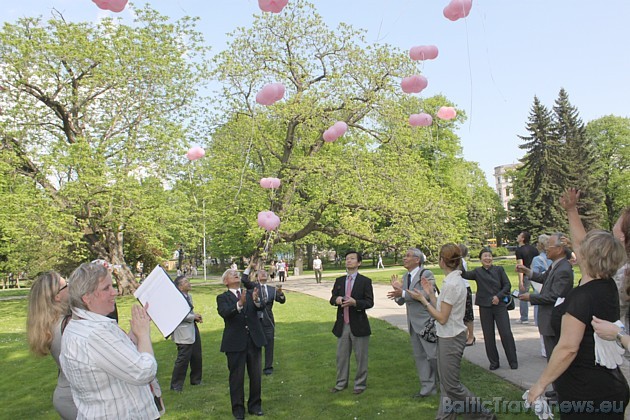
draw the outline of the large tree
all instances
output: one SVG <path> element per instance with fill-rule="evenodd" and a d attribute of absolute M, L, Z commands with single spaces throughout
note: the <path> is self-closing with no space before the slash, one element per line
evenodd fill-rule
<path fill-rule="evenodd" d="M 460 151 L 459 141 L 452 131 L 455 122 L 436 121 L 431 128 L 410 128 L 407 121 L 409 114 L 422 110 L 434 115 L 440 105 L 450 105 L 444 97 L 421 100 L 401 94 L 399 86 L 400 78 L 420 72 L 402 51 L 387 45 L 366 45 L 360 32 L 343 23 L 333 30 L 327 27 L 309 2 L 295 1 L 280 15 L 263 14 L 255 17 L 252 27 L 238 29 L 233 33 L 227 49 L 216 57 L 216 74 L 224 88 L 218 108 L 220 119 L 209 150 L 204 194 L 210 201 L 209 218 L 221 223 L 211 223 L 212 246 L 222 254 L 255 252 L 277 242 L 305 243 L 314 232 L 366 247 L 370 242 L 374 248 L 422 243 L 433 249 L 446 240 L 460 238 L 466 229 L 466 205 L 464 200 L 452 196 L 452 168 Z M 287 88 L 285 99 L 269 107 L 258 106 L 253 98 L 264 85 L 271 82 L 282 82 Z M 283 220 L 280 228 L 269 237 L 255 225 L 257 211 L 272 209 Z M 324 142 L 322 132 L 337 121 L 345 121 L 350 128 L 347 134 L 333 143 Z M 257 186 L 260 177 L 279 177 L 283 183 L 277 191 L 270 192 Z"/>
<path fill-rule="evenodd" d="M 526 230 L 533 233 L 547 232 L 566 228 L 566 219 L 558 203 L 558 199 L 564 188 L 567 171 L 564 161 L 564 150 L 553 129 L 553 115 L 540 101 L 536 96 L 534 100 L 526 127 L 528 134 L 523 136 L 518 136 L 524 143 L 518 146 L 527 152 L 521 160 L 523 165 L 517 169 L 513 187 L 514 199 L 510 201 L 509 221 L 508 225 L 511 236 L 515 237 L 519 231 Z"/>
<path fill-rule="evenodd" d="M 579 212 L 585 227 L 589 230 L 600 226 L 602 215 L 602 201 L 603 197 L 602 190 L 598 177 L 600 170 L 600 162 L 596 153 L 595 146 L 591 138 L 585 135 L 585 127 L 579 116 L 577 108 L 570 103 L 568 94 L 563 87 L 559 93 L 553 108 L 554 115 L 553 134 L 562 148 L 561 156 L 568 175 L 561 185 L 565 187 L 575 187 L 580 189 L 582 193 L 579 205 Z"/>
<path fill-rule="evenodd" d="M 197 89 L 207 76 L 203 59 L 206 49 L 192 19 L 185 18 L 174 23 L 147 7 L 137 10 L 134 25 L 128 25 L 107 18 L 96 23 L 68 23 L 60 15 L 47 22 L 36 19 L 22 19 L 14 24 L 5 24 L 0 33 L 1 91 L 0 137 L 3 156 L 13 163 L 3 172 L 5 176 L 21 176 L 34 182 L 29 186 L 32 200 L 44 197 L 50 207 L 47 214 L 57 213 L 60 220 L 71 225 L 78 235 L 65 237 L 73 247 L 86 247 L 90 258 L 103 258 L 119 266 L 119 290 L 130 292 L 136 285 L 125 259 L 125 238 L 133 236 L 135 253 L 162 253 L 177 226 L 190 217 L 178 217 L 186 207 L 170 212 L 174 195 L 165 193 L 164 183 L 174 174 L 186 140 L 187 127 L 195 118 L 193 103 L 198 100 Z"/>
<path fill-rule="evenodd" d="M 589 122 L 586 127 L 586 135 L 594 145 L 594 154 L 599 164 L 599 169 L 597 176 L 604 196 L 605 212 L 605 228 L 612 229 L 621 210 L 626 206 L 630 205 L 630 118 L 609 115 Z"/>

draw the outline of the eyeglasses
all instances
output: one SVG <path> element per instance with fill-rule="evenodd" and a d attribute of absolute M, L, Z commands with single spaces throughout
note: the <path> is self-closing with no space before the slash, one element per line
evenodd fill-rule
<path fill-rule="evenodd" d="M 60 291 L 62 291 L 69 286 L 69 284 L 67 281 L 66 284 L 59 289 L 57 293 L 58 294 L 62 292 Z"/>

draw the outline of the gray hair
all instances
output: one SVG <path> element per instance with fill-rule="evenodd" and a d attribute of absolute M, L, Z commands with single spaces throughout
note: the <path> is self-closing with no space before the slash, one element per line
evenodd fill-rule
<path fill-rule="evenodd" d="M 108 269 L 103 265 L 96 263 L 84 263 L 74 270 L 68 279 L 69 286 L 70 306 L 73 308 L 88 309 L 83 300 L 83 297 L 88 294 L 93 293 L 97 290 L 100 280 L 106 277 L 109 273 Z"/>
<path fill-rule="evenodd" d="M 538 236 L 537 246 L 540 251 L 546 251 L 548 244 L 550 236 L 546 234 L 542 234 Z"/>
<path fill-rule="evenodd" d="M 223 284 L 226 284 L 226 280 L 229 275 L 231 274 L 235 274 L 240 276 L 238 270 L 232 269 L 227 269 L 223 274 L 221 278 L 221 280 Z"/>
<path fill-rule="evenodd" d="M 425 263 L 426 259 L 426 258 L 423 252 L 417 248 L 412 247 L 407 250 L 407 252 L 411 252 L 414 256 L 420 259 L 420 260 L 419 264 L 422 265 Z"/>
<path fill-rule="evenodd" d="M 556 239 L 556 244 L 562 246 L 564 250 L 566 258 L 569 259 L 571 256 L 572 250 L 572 246 L 570 238 L 568 236 L 561 232 L 555 232 L 549 237 L 555 237 Z"/>

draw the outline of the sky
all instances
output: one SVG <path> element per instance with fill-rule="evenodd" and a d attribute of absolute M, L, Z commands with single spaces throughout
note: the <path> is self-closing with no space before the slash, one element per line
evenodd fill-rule
<path fill-rule="evenodd" d="M 565 88 L 584 123 L 606 115 L 630 117 L 630 0 L 595 1 L 579 0 L 474 0 L 468 18 L 450 22 L 441 13 L 449 0 L 312 0 L 321 16 L 330 28 L 335 28 L 341 21 L 365 30 L 368 43 L 384 43 L 406 50 L 415 45 L 436 45 L 440 51 L 437 59 L 425 62 L 422 73 L 430 83 L 420 96 L 427 97 L 442 93 L 468 115 L 468 119 L 458 130 L 465 160 L 478 162 L 490 185 L 494 187 L 493 167 L 516 162 L 523 156 L 518 135 L 527 135 L 526 124 L 535 95 L 551 109 L 561 87 Z M 256 0 L 154 0 L 149 2 L 156 11 L 176 19 L 187 15 L 200 17 L 199 27 L 214 54 L 224 50 L 228 39 L 226 34 L 238 27 L 250 27 L 254 14 L 261 13 Z M 0 6 L 0 22 L 15 22 L 19 17 L 32 16 L 50 17 L 53 9 L 60 11 L 68 21 L 93 21 L 114 13 L 102 11 L 90 0 L 21 0 L 9 2 L 4 0 Z M 127 9 L 116 16 L 131 20 L 131 12 Z"/>

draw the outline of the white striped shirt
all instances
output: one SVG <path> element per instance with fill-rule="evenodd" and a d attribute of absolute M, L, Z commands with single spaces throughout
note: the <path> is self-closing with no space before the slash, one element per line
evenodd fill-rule
<path fill-rule="evenodd" d="M 60 359 L 61 366 L 71 385 L 73 398 L 78 410 L 78 419 L 156 419 L 160 417 L 148 384 L 156 377 L 157 363 L 153 355 L 139 352 L 134 344 L 114 320 L 90 311 L 74 308 L 73 312 L 74 316 L 64 331 Z"/>

